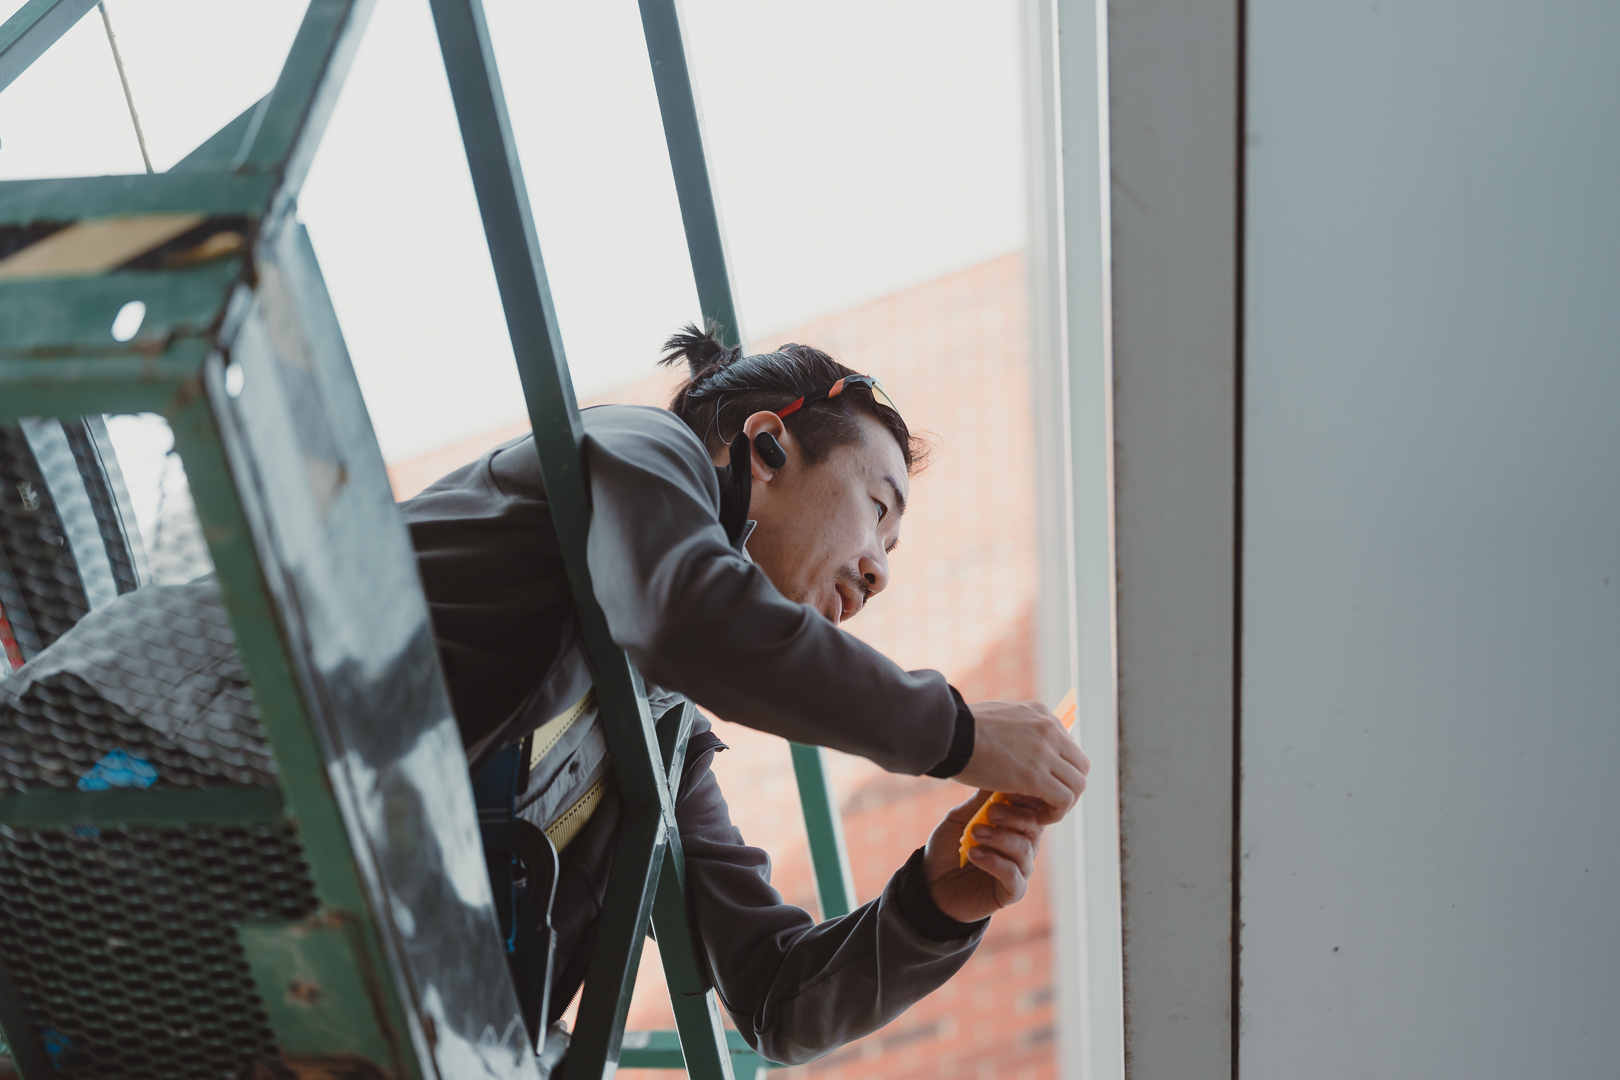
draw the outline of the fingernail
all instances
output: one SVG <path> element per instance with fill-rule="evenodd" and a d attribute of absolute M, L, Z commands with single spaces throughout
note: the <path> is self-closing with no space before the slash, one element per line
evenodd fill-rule
<path fill-rule="evenodd" d="M 969 858 L 977 861 L 981 861 L 986 857 L 984 851 L 980 848 L 976 847 L 969 850 Z"/>
<path fill-rule="evenodd" d="M 992 808 L 987 818 L 993 822 L 1000 822 L 1005 820 L 1008 815 L 1008 811 L 998 805 Z"/>
<path fill-rule="evenodd" d="M 982 842 L 992 839 L 995 835 L 995 831 L 987 826 L 980 825 L 974 827 L 974 836 Z"/>

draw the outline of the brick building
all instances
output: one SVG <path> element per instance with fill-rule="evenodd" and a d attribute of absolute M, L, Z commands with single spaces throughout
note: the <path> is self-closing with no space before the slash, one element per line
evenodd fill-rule
<path fill-rule="evenodd" d="M 846 628 L 906 666 L 941 669 L 970 701 L 989 698 L 1025 699 L 1034 696 L 1035 513 L 1025 290 L 1021 256 L 1011 255 L 752 343 L 759 349 L 794 340 L 825 349 L 852 367 L 881 377 L 914 429 L 931 435 L 936 449 L 928 469 L 916 478 L 900 545 L 891 558 L 891 587 Z M 810 1065 L 774 1074 L 788 1080 L 905 1080 L 909 1077 L 1041 1080 L 1055 1075 L 1048 884 L 1038 870 L 1026 901 L 995 917 L 980 949 L 961 975 L 883 1030 Z M 888 775 L 863 760 L 831 754 L 858 900 L 869 900 L 966 790 L 950 782 Z M 722 721 L 715 728 L 731 747 L 713 765 L 746 839 L 773 854 L 773 882 L 789 902 L 815 910 L 814 888 L 787 747 L 777 739 Z M 519 424 L 393 467 L 390 474 L 401 498 L 526 427 Z M 673 1027 L 653 944 L 649 942 L 630 1019 L 632 1029 Z M 661 373 L 593 400 L 664 404 L 674 377 Z"/>

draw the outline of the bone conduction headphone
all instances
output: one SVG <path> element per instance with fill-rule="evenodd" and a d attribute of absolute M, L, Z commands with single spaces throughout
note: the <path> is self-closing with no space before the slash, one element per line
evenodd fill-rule
<path fill-rule="evenodd" d="M 802 396 L 775 413 L 779 418 L 783 419 L 809 405 L 836 397 L 850 386 L 864 387 L 870 391 L 874 402 L 900 415 L 900 411 L 875 377 L 867 375 L 850 375 L 839 379 L 827 389 Z M 770 468 L 779 468 L 786 464 L 787 457 L 778 440 L 770 432 L 760 432 L 754 439 L 754 447 L 763 462 Z"/>

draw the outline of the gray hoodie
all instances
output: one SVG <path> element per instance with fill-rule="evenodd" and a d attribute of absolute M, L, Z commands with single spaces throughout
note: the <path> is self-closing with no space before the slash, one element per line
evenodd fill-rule
<path fill-rule="evenodd" d="M 788 738 L 864 756 L 892 771 L 949 777 L 964 765 L 972 748 L 972 714 L 937 671 L 906 672 L 811 609 L 784 598 L 721 525 L 727 477 L 681 420 L 662 409 L 610 405 L 583 412 L 592 506 L 589 555 L 593 584 L 613 634 L 647 679 L 733 721 Z M 742 841 L 709 764 L 723 746 L 702 721 L 693 734 L 676 808 L 688 870 L 689 901 L 710 975 L 726 1008 L 749 1044 L 774 1062 L 802 1063 L 883 1026 L 962 968 L 988 922 L 960 924 L 937 909 L 923 879 L 919 849 L 877 898 L 846 916 L 821 923 L 784 901 L 769 884 L 769 856 Z M 404 504 L 458 721 L 474 767 L 564 709 L 580 689 L 571 604 L 532 440 L 524 436 L 447 476 Z M 583 978 L 620 816 L 610 797 L 563 853 L 553 920 L 559 935 L 552 1000 L 559 1014 Z"/>

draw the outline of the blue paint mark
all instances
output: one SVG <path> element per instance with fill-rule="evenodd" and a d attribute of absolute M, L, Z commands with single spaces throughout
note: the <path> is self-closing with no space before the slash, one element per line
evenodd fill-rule
<path fill-rule="evenodd" d="M 113 788 L 149 788 L 158 778 L 157 769 L 144 760 L 131 755 L 121 749 L 110 752 L 101 758 L 95 766 L 78 781 L 77 787 L 83 791 L 104 791 Z"/>
<path fill-rule="evenodd" d="M 43 1038 L 45 1049 L 51 1060 L 53 1068 L 61 1068 L 60 1056 L 74 1045 L 71 1039 L 51 1028 L 46 1028 L 43 1032 Z"/>
<path fill-rule="evenodd" d="M 99 837 L 99 828 L 92 824 L 76 824 L 71 826 L 73 833 L 82 838 L 94 838 Z"/>

